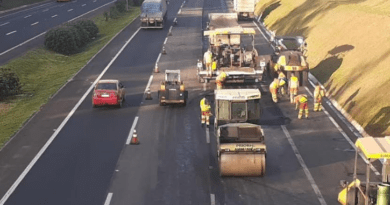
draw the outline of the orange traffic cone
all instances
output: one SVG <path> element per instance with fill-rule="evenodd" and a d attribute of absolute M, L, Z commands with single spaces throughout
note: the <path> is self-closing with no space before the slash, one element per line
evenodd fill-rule
<path fill-rule="evenodd" d="M 136 145 L 140 144 L 140 143 L 137 136 L 136 130 L 134 130 L 132 138 L 130 144 L 132 145 Z"/>

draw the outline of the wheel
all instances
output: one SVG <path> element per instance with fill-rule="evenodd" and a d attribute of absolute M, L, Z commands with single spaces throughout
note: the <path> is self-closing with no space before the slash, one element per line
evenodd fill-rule
<path fill-rule="evenodd" d="M 92 104 L 93 109 L 94 108 L 96 108 L 98 107 L 94 104 Z"/>

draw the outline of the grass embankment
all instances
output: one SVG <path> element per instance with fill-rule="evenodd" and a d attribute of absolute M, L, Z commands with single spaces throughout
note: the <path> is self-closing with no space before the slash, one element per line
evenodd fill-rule
<path fill-rule="evenodd" d="M 95 17 L 93 20 L 99 28 L 99 37 L 94 41 L 86 46 L 83 52 L 70 56 L 66 56 L 54 53 L 43 48 L 39 48 L 29 52 L 25 55 L 8 63 L 2 67 L 11 69 L 16 72 L 22 84 L 24 84 L 22 89 L 24 94 L 7 100 L 7 102 L 0 103 L 0 147 L 22 126 L 24 122 L 30 118 L 34 113 L 40 109 L 58 89 L 66 83 L 68 79 L 83 67 L 91 57 L 97 53 L 109 40 L 128 24 L 134 18 L 141 12 L 138 6 L 114 20 L 110 18 L 107 22 L 102 15 Z"/>
<path fill-rule="evenodd" d="M 390 135 L 390 76 L 389 72 L 390 56 L 390 49 L 389 45 L 390 39 L 390 1 L 383 0 L 263 0 L 257 7 L 258 14 L 263 13 L 264 22 L 268 29 L 276 31 L 276 35 L 304 35 L 307 39 L 309 51 L 308 58 L 311 68 L 311 73 L 317 77 L 326 87 L 329 92 L 348 113 L 372 136 L 381 136 Z"/>
<path fill-rule="evenodd" d="M 0 11 L 2 11 L 18 7 L 25 5 L 27 5 L 31 4 L 46 1 L 44 0 L 3 0 L 1 4 L 0 2 Z"/>

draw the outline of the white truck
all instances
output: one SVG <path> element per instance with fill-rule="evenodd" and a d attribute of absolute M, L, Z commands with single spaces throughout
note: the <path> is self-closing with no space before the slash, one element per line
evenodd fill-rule
<path fill-rule="evenodd" d="M 239 18 L 246 19 L 254 18 L 255 7 L 259 0 L 234 0 L 234 10 L 238 15 Z"/>

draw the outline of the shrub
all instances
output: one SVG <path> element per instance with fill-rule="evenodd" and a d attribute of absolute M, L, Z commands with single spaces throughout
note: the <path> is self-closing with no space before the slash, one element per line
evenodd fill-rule
<path fill-rule="evenodd" d="M 110 18 L 115 19 L 119 17 L 119 13 L 116 7 L 114 6 L 112 7 L 110 7 Z"/>
<path fill-rule="evenodd" d="M 48 32 L 46 33 L 45 37 L 45 41 L 44 43 L 47 48 L 54 51 L 59 53 L 68 55 L 78 50 L 78 47 L 76 41 L 77 35 L 76 38 L 73 30 L 68 28 L 69 27 L 60 27 L 58 28 L 52 29 Z"/>
<path fill-rule="evenodd" d="M 0 100 L 4 99 L 8 96 L 14 95 L 20 93 L 21 91 L 21 85 L 18 77 L 14 72 L 9 69 L 0 68 Z"/>
<path fill-rule="evenodd" d="M 78 44 L 79 47 L 81 47 L 88 43 L 91 39 L 89 36 L 89 34 L 86 30 L 81 23 L 81 21 L 76 22 L 68 25 L 72 27 L 77 30 L 77 36 L 78 34 L 79 38 L 81 44 Z M 77 40 L 76 38 L 76 42 L 77 44 Z"/>
<path fill-rule="evenodd" d="M 116 8 L 118 11 L 118 12 L 122 13 L 126 12 L 126 2 L 124 1 L 120 1 L 115 3 Z"/>
<path fill-rule="evenodd" d="M 96 38 L 98 33 L 99 33 L 99 30 L 96 24 L 91 20 L 85 20 L 77 22 L 88 32 L 89 36 L 90 39 L 95 38 Z"/>

